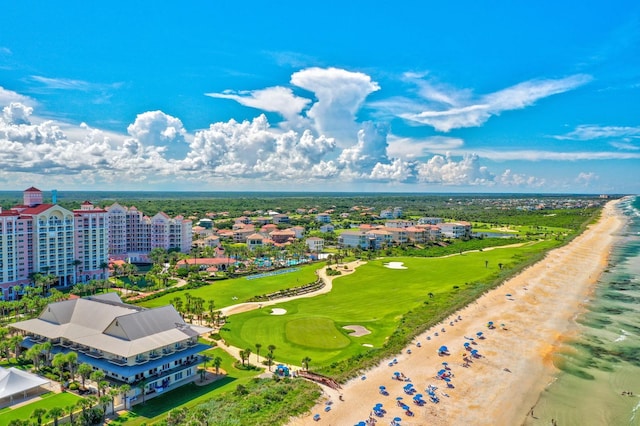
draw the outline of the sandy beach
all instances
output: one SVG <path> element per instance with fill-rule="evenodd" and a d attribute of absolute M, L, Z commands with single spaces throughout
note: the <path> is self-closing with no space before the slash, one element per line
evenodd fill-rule
<path fill-rule="evenodd" d="M 462 424 L 485 425 L 516 425 L 535 419 L 535 404 L 540 393 L 552 380 L 557 371 L 552 363 L 552 355 L 556 347 L 575 331 L 575 317 L 580 312 L 596 281 L 606 267 L 615 232 L 623 225 L 623 218 L 617 214 L 614 207 L 617 201 L 612 201 L 605 206 L 600 220 L 566 246 L 553 250 L 542 260 L 418 337 L 395 358 L 397 362 L 391 366 L 392 359 L 385 360 L 377 367 L 344 385 L 341 391 L 342 399 L 337 392 L 325 388 L 325 396 L 309 415 L 291 420 L 290 425 L 354 425 L 369 418 L 374 405 L 381 402 L 385 411 L 383 417 L 375 417 L 378 425 L 389 425 L 395 417 L 401 417 L 401 425 L 445 425 Z M 402 389 L 408 382 L 391 379 L 396 371 L 405 375 L 427 402 L 422 406 L 414 405 L 412 397 Z M 470 353 L 463 347 L 466 341 L 482 355 L 464 367 L 463 355 Z M 435 375 L 443 368 L 443 362 L 447 362 L 452 374 L 450 386 Z M 440 403 L 432 403 L 425 391 L 428 385 L 436 385 Z M 410 408 L 414 416 L 408 416 L 396 401 L 399 396 Z M 450 355 L 438 355 L 438 348 L 448 346 Z M 379 386 L 386 386 L 389 395 L 380 395 Z M 497 326 L 492 329 L 486 327 L 490 320 Z M 483 332 L 484 339 L 478 339 L 476 332 Z M 312 419 L 315 414 L 321 415 L 319 420 Z M 332 404 L 327 412 L 327 400 Z"/>

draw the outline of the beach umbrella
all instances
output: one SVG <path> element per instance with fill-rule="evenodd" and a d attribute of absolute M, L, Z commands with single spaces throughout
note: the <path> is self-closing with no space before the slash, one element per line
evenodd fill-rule
<path fill-rule="evenodd" d="M 356 426 L 366 426 L 366 422 L 365 421 L 361 421 L 357 423 Z"/>
<path fill-rule="evenodd" d="M 423 396 L 423 395 L 419 393 L 417 394 L 416 394 L 414 398 L 422 398 Z"/>
<path fill-rule="evenodd" d="M 443 378 L 444 381 L 448 383 L 449 381 L 450 383 L 451 379 L 447 377 Z"/>
<path fill-rule="evenodd" d="M 478 350 L 475 350 L 475 349 L 471 351 L 472 356 L 473 355 L 476 355 L 478 352 Z"/>
<path fill-rule="evenodd" d="M 401 374 L 399 372 L 395 372 L 393 373 L 395 376 L 399 376 Z"/>
<path fill-rule="evenodd" d="M 483 332 L 479 331 L 481 332 L 477 332 L 476 335 L 479 337 L 483 335 Z"/>
<path fill-rule="evenodd" d="M 393 420 L 396 422 L 400 422 L 402 419 L 399 417 L 395 417 Z"/>
<path fill-rule="evenodd" d="M 384 390 L 382 389 L 386 389 L 386 387 L 384 385 L 382 385 L 378 387 L 380 388 L 378 389 Z"/>
<path fill-rule="evenodd" d="M 446 373 L 446 370 L 442 369 L 438 371 L 438 375 L 442 375 Z"/>
<path fill-rule="evenodd" d="M 470 343 L 469 342 L 465 342 L 464 345 L 464 347 L 466 347 L 470 346 Z"/>
<path fill-rule="evenodd" d="M 442 362 L 443 367 L 444 366 L 447 366 L 448 364 L 448 362 L 444 361 L 446 362 Z"/>
<path fill-rule="evenodd" d="M 399 401 L 403 399 L 403 397 L 401 396 L 399 396 L 395 398 L 397 399 L 395 400 Z"/>

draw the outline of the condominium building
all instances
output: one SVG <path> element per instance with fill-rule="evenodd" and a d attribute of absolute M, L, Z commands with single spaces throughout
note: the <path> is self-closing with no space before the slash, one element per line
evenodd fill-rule
<path fill-rule="evenodd" d="M 172 218 L 161 211 L 150 218 L 134 207 L 126 207 L 114 202 L 114 204 L 106 208 L 109 219 L 109 254 L 112 259 L 128 259 L 134 262 L 148 262 L 148 255 L 154 248 L 175 249 L 185 252 L 190 251 L 192 244 L 192 222 L 180 216 Z"/>
<path fill-rule="evenodd" d="M 58 205 L 43 203 L 42 191 L 32 186 L 23 192 L 23 203 L 3 212 L 0 208 L 0 297 L 5 300 L 15 299 L 21 292 L 23 287 L 31 282 L 32 275 L 36 273 L 55 276 L 57 280 L 53 285 L 66 286 L 95 279 L 106 278 L 107 272 L 105 266 L 108 260 L 107 234 L 108 230 L 106 211 L 96 208 L 90 202 L 85 202 L 79 210 L 70 211 Z"/>

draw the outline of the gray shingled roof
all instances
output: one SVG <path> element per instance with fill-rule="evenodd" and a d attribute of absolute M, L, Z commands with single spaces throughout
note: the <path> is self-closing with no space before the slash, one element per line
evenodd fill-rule
<path fill-rule="evenodd" d="M 210 331 L 212 329 L 186 324 L 172 305 L 151 309 L 147 309 L 123 303 L 117 294 L 110 292 L 106 295 L 96 296 L 53 303 L 47 306 L 38 318 L 14 323 L 11 327 L 52 339 L 61 338 L 120 356 L 128 357 L 174 344 Z"/>

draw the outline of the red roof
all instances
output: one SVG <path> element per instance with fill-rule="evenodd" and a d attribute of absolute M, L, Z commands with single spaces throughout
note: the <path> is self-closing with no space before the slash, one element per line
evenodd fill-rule
<path fill-rule="evenodd" d="M 232 264 L 236 262 L 236 260 L 232 258 L 221 257 L 219 258 L 199 258 L 195 259 L 191 258 L 181 260 L 177 262 L 178 266 L 189 264 L 187 265 L 221 265 Z"/>
<path fill-rule="evenodd" d="M 32 207 L 30 207 L 22 211 L 21 213 L 24 214 L 32 215 L 39 214 L 55 206 L 52 204 L 42 204 Z"/>
<path fill-rule="evenodd" d="M 43 192 L 38 189 L 32 186 L 32 187 L 29 188 L 24 191 L 25 192 Z"/>

